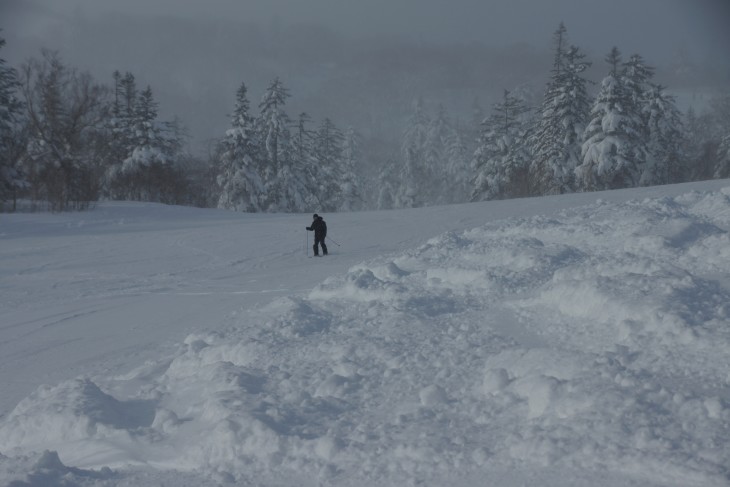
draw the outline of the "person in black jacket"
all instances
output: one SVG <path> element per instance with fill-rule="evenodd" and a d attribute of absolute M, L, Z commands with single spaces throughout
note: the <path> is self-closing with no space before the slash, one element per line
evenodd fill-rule
<path fill-rule="evenodd" d="M 318 256 L 318 246 L 321 245 L 323 255 L 327 255 L 328 251 L 325 243 L 325 239 L 327 232 L 327 227 L 325 222 L 322 217 L 317 214 L 313 214 L 313 221 L 311 225 L 305 228 L 309 231 L 314 231 L 314 243 L 313 248 L 314 252 L 314 256 Z"/>

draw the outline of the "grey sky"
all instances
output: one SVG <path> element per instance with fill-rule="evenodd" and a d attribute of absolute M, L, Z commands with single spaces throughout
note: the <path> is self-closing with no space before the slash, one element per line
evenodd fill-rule
<path fill-rule="evenodd" d="M 645 57 L 660 64 L 680 49 L 685 49 L 696 57 L 723 56 L 729 58 L 730 35 L 727 27 L 730 23 L 730 0 L 394 0 L 26 0 L 0 0 L 0 5 L 22 2 L 31 2 L 59 12 L 93 15 L 112 12 L 133 12 L 156 15 L 176 15 L 194 18 L 208 17 L 231 20 L 256 21 L 263 23 L 319 23 L 355 37 L 387 36 L 402 36 L 412 40 L 428 42 L 462 42 L 479 41 L 492 44 L 525 42 L 538 45 L 548 41 L 558 22 L 565 21 L 573 42 L 596 54 L 605 52 L 616 43 L 624 52 L 641 52 Z"/>
<path fill-rule="evenodd" d="M 0 54 L 13 65 L 38 55 L 40 47 L 55 48 L 70 65 L 88 71 L 107 84 L 114 70 L 133 72 L 142 86 L 151 84 L 165 116 L 179 115 L 197 141 L 218 137 L 228 125 L 227 115 L 238 85 L 245 80 L 254 103 L 273 76 L 281 76 L 292 92 L 291 113 L 308 112 L 317 119 L 326 116 L 374 134 L 390 130 L 393 134 L 410 109 L 410 98 L 423 95 L 434 103 L 444 103 L 455 113 L 466 114 L 474 98 L 479 98 L 486 107 L 505 90 L 530 82 L 539 91 L 549 70 L 552 35 L 562 20 L 566 24 L 570 42 L 582 48 L 594 64 L 593 81 L 598 81 L 604 72 L 603 57 L 615 45 L 627 56 L 636 52 L 657 68 L 667 67 L 683 55 L 683 61 L 702 66 L 705 77 L 708 65 L 718 65 L 714 79 L 730 80 L 730 0 L 0 0 L 0 35 L 9 42 Z M 337 33 L 329 36 L 318 29 L 302 30 L 313 37 L 290 31 L 282 38 L 283 47 L 270 44 L 270 34 L 293 24 L 321 25 Z M 428 51 L 430 45 L 479 43 L 477 50 L 454 49 Z M 483 46 L 505 48 L 498 55 Z M 518 43 L 533 46 L 533 50 L 514 48 Z M 245 32 L 256 24 L 259 33 Z M 403 41 L 420 49 L 404 47 Z M 694 80 L 695 88 L 704 81 Z"/>

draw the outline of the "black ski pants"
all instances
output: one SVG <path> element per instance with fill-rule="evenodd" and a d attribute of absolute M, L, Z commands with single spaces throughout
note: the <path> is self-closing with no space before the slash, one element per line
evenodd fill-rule
<path fill-rule="evenodd" d="M 315 235 L 315 238 L 313 248 L 314 254 L 315 256 L 319 255 L 318 250 L 318 246 L 321 245 L 323 255 L 327 255 L 328 253 L 327 246 L 326 248 L 325 241 L 325 237 L 323 236 Z"/>

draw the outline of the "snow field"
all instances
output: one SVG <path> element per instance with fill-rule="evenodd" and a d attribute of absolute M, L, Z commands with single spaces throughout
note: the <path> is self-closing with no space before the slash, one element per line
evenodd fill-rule
<path fill-rule="evenodd" d="M 617 203 L 601 201 L 554 215 L 500 220 L 468 231 L 445 233 L 412 250 L 378 257 L 325 280 L 304 296 L 283 297 L 262 308 L 242 310 L 225 331 L 192 334 L 170 354 L 122 375 L 85 377 L 38 389 L 0 421 L 0 453 L 22 459 L 40 480 L 60 475 L 90 483 L 112 482 L 128 466 L 192 472 L 214 482 L 251 485 L 339 485 L 437 485 L 437 478 L 472 486 L 494 477 L 500 485 L 520 485 L 528 471 L 570 472 L 577 486 L 594 471 L 610 485 L 728 485 L 730 472 L 730 187 L 724 190 Z M 521 472 L 506 479 L 498 472 Z M 564 485 L 550 475 L 548 485 Z"/>

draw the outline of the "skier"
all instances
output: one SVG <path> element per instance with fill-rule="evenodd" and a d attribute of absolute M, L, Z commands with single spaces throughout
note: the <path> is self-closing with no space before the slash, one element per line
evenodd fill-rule
<path fill-rule="evenodd" d="M 314 256 L 319 256 L 318 249 L 318 245 L 321 245 L 322 249 L 323 255 L 327 255 L 328 251 L 325 243 L 325 239 L 327 232 L 327 227 L 325 222 L 322 217 L 315 213 L 313 216 L 313 221 L 311 225 L 305 228 L 309 231 L 314 231 L 314 243 L 313 248 L 314 252 Z"/>

